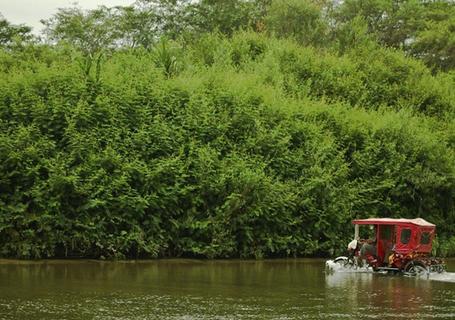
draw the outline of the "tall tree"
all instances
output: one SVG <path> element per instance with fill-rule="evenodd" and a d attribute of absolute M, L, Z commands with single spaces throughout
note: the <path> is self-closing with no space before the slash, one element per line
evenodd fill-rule
<path fill-rule="evenodd" d="M 448 0 L 436 0 L 432 1 L 416 0 L 347 0 L 338 6 L 333 15 L 335 29 L 343 28 L 354 20 L 359 17 L 365 21 L 370 34 L 374 35 L 382 45 L 401 49 L 409 54 L 422 59 L 430 66 L 437 70 L 451 70 L 454 66 L 454 30 L 455 2 Z"/>
<path fill-rule="evenodd" d="M 32 39 L 33 37 L 31 33 L 31 27 L 22 24 L 18 25 L 14 25 L 4 18 L 0 12 L 0 47 L 10 47 L 13 43 L 17 42 L 28 41 Z"/>
<path fill-rule="evenodd" d="M 160 36 L 164 35 L 168 38 L 174 39 L 178 37 L 187 30 L 189 21 L 191 17 L 192 0 L 137 0 L 134 6 L 137 12 L 141 12 L 148 17 L 154 19 L 149 19 L 152 23 L 148 26 L 153 33 L 159 37 Z"/>
<path fill-rule="evenodd" d="M 65 42 L 70 44 L 82 52 L 83 58 L 82 67 L 85 74 L 89 76 L 94 64 L 96 67 L 96 79 L 98 79 L 102 59 L 105 53 L 110 49 L 115 48 L 120 37 L 120 33 L 116 25 L 116 20 L 115 9 L 102 6 L 97 9 L 86 11 L 77 6 L 68 8 L 60 8 L 57 13 L 47 20 L 41 20 L 46 27 L 44 32 L 49 40 L 56 42 Z"/>
<path fill-rule="evenodd" d="M 423 26 L 416 35 L 411 47 L 411 52 L 414 56 L 422 59 L 430 66 L 437 70 L 442 70 L 446 71 L 455 69 L 455 2 L 447 1 L 431 1 L 427 3 L 423 3 L 423 16 L 419 23 Z"/>
<path fill-rule="evenodd" d="M 199 32 L 209 32 L 216 30 L 224 34 L 231 35 L 235 30 L 249 28 L 259 29 L 258 24 L 264 14 L 265 6 L 265 1 L 260 1 L 234 0 L 230 1 L 216 0 L 203 0 L 193 6 L 194 16 L 194 25 Z"/>
<path fill-rule="evenodd" d="M 121 35 L 121 40 L 119 44 L 123 46 L 133 48 L 142 47 L 147 49 L 150 48 L 158 36 L 157 27 L 157 14 L 152 10 L 139 8 L 137 7 L 129 6 L 127 7 L 117 7 L 116 26 Z"/>
<path fill-rule="evenodd" d="M 307 0 L 303 1 L 299 0 L 273 0 L 269 8 L 266 20 L 267 29 L 272 33 L 281 37 L 293 37 L 302 44 L 306 45 L 311 44 L 317 45 L 321 44 L 325 41 L 328 28 L 327 21 L 323 20 L 321 7 L 313 1 Z"/>

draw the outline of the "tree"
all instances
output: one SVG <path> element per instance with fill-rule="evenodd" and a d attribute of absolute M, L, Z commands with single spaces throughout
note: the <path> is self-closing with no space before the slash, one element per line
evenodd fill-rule
<path fill-rule="evenodd" d="M 233 0 L 229 1 L 217 0 L 202 0 L 198 1 L 184 0 L 140 0 L 136 2 L 134 7 L 137 12 L 144 12 L 153 13 L 154 18 L 154 24 L 153 29 L 155 34 L 165 36 L 169 39 L 175 39 L 185 34 L 199 35 L 199 34 L 211 32 L 215 30 L 226 35 L 231 35 L 235 30 L 248 28 L 261 29 L 258 27 L 259 21 L 263 18 L 267 6 L 270 0 Z"/>
<path fill-rule="evenodd" d="M 33 37 L 31 33 L 31 27 L 22 24 L 20 25 L 16 25 L 12 24 L 8 21 L 0 14 L 0 47 L 9 47 L 16 42 L 20 42 L 27 41 L 31 40 Z"/>
<path fill-rule="evenodd" d="M 422 59 L 428 65 L 436 69 L 447 71 L 455 69 L 455 17 L 448 20 L 438 22 L 428 23 L 427 29 L 418 34 L 415 41 L 412 46 L 412 53 L 417 57 Z"/>
<path fill-rule="evenodd" d="M 372 46 L 377 46 L 376 40 L 374 36 L 368 32 L 368 26 L 363 17 L 358 16 L 351 21 L 349 21 L 339 26 L 334 32 L 332 41 L 333 40 L 336 44 L 337 49 L 340 54 L 344 54 L 350 50 L 362 47 L 371 49 Z"/>
<path fill-rule="evenodd" d="M 411 45 L 410 51 L 412 55 L 421 59 L 435 70 L 442 70 L 446 71 L 455 69 L 455 3 L 450 1 L 433 1 L 422 4 L 423 10 L 422 18 L 419 22 L 422 26 Z"/>
<path fill-rule="evenodd" d="M 79 7 L 61 8 L 50 19 L 41 21 L 45 26 L 45 33 L 50 41 L 59 42 L 65 42 L 71 44 L 81 52 L 83 56 L 82 68 L 86 76 L 89 76 L 93 65 L 96 64 L 96 78 L 98 81 L 102 57 L 110 49 L 115 48 L 120 37 L 119 31 L 115 25 L 116 20 L 115 9 L 102 6 L 97 9 L 85 11 Z"/>
<path fill-rule="evenodd" d="M 266 24 L 268 31 L 280 37 L 292 37 L 302 44 L 306 45 L 310 44 L 317 45 L 323 44 L 325 39 L 328 28 L 327 22 L 323 20 L 322 16 L 321 9 L 317 4 L 307 0 L 303 1 L 299 0 L 273 0 L 268 11 L 266 18 Z"/>
<path fill-rule="evenodd" d="M 137 13 L 141 13 L 149 19 L 148 31 L 153 33 L 158 38 L 161 36 L 165 36 L 170 39 L 175 39 L 177 38 L 188 29 L 188 25 L 191 13 L 192 3 L 194 1 L 188 0 L 137 0 L 134 7 Z"/>
<path fill-rule="evenodd" d="M 379 32 L 383 30 L 389 18 L 393 6 L 391 1 L 383 0 L 346 0 L 339 6 L 334 15 L 337 23 L 342 23 L 353 20 L 356 16 L 361 16 L 367 23 L 369 32 Z"/>
<path fill-rule="evenodd" d="M 133 48 L 142 47 L 146 49 L 150 48 L 157 38 L 157 27 L 156 25 L 157 17 L 156 13 L 152 10 L 143 9 L 131 6 L 126 7 L 117 7 L 116 26 L 121 35 L 121 39 L 120 44 L 123 46 Z"/>
<path fill-rule="evenodd" d="M 381 45 L 401 49 L 407 53 L 421 59 L 434 69 L 449 70 L 454 67 L 454 29 L 455 3 L 448 0 L 425 1 L 421 0 L 346 0 L 336 8 L 333 16 L 336 32 L 357 18 L 363 19 L 366 23 L 369 33 L 375 36 Z"/>
<path fill-rule="evenodd" d="M 253 28 L 258 29 L 258 24 L 264 13 L 265 8 L 264 1 L 256 1 L 234 0 L 230 1 L 216 0 L 203 0 L 193 6 L 193 10 L 195 13 L 193 23 L 192 23 L 197 31 L 205 33 L 215 30 L 227 35 L 231 35 L 235 31 L 239 29 Z"/>

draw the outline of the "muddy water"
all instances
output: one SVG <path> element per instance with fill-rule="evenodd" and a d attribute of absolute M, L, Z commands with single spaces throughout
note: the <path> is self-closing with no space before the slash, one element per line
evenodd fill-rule
<path fill-rule="evenodd" d="M 448 262 L 448 273 L 424 279 L 359 272 L 352 273 L 346 272 L 325 273 L 323 260 L 302 260 L 246 261 L 215 261 L 169 260 L 131 262 L 59 261 L 32 262 L 0 261 L 0 319 L 371 319 L 455 319 L 455 260 Z"/>

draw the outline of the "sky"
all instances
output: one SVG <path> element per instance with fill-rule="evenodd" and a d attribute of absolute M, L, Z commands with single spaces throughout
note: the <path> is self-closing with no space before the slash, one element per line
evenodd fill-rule
<path fill-rule="evenodd" d="M 56 12 L 57 8 L 66 7 L 70 6 L 76 2 L 81 7 L 87 9 L 93 9 L 100 5 L 112 6 L 123 5 L 123 6 L 130 5 L 135 1 L 133 0 L 80 0 L 76 1 L 72 0 L 0 0 L 0 13 L 10 22 L 14 24 L 25 24 L 32 27 L 35 34 L 39 33 L 43 27 L 39 20 L 46 19 Z"/>

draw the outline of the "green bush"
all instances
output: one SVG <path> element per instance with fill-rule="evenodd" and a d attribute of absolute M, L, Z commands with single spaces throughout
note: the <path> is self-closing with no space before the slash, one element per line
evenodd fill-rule
<path fill-rule="evenodd" d="M 342 249 L 351 236 L 350 219 L 370 216 L 423 217 L 437 224 L 441 238 L 448 239 L 454 232 L 454 142 L 452 77 L 445 75 L 434 76 L 422 65 L 396 52 L 386 50 L 374 53 L 352 52 L 341 57 L 309 47 L 304 48 L 289 40 L 280 40 L 249 32 L 241 32 L 228 39 L 219 35 L 208 35 L 190 44 L 163 41 L 151 50 L 118 50 L 103 62 L 97 83 L 84 75 L 78 64 L 78 54 L 68 57 L 64 49 L 38 50 L 40 54 L 26 53 L 13 62 L 11 53 L 3 50 L 0 59 L 0 239 L 2 256 L 28 258 L 51 257 L 109 257 L 113 258 L 186 256 L 218 258 L 231 257 L 271 257 L 324 255 Z M 450 240 L 446 251 L 450 254 Z"/>

